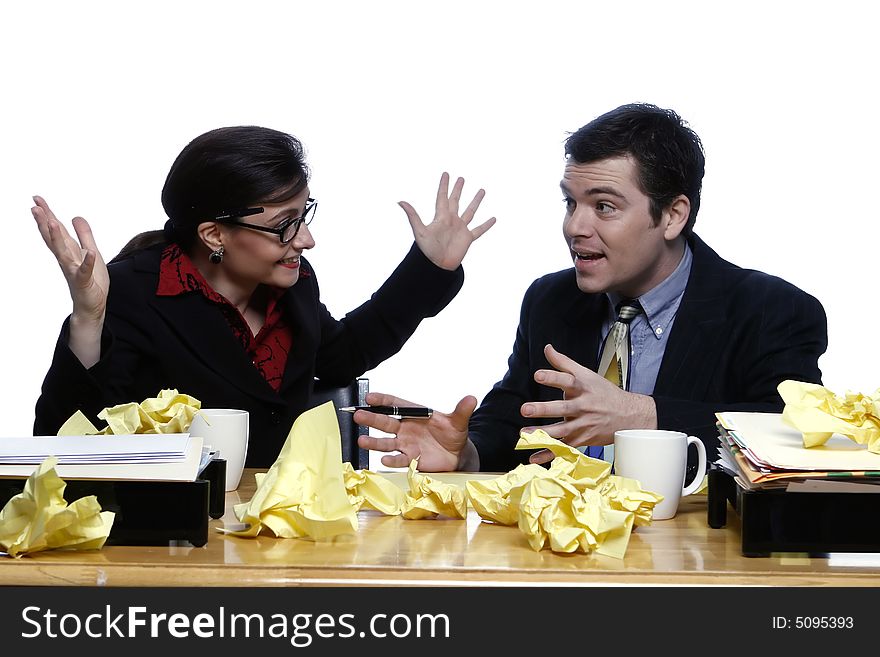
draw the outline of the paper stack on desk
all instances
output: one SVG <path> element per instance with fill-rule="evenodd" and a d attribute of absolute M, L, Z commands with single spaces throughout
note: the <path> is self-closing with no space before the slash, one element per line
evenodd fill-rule
<path fill-rule="evenodd" d="M 793 481 L 809 479 L 857 479 L 865 483 L 880 483 L 880 455 L 868 451 L 864 445 L 860 445 L 843 436 L 835 434 L 822 446 L 805 448 L 801 431 L 784 424 L 781 414 L 766 413 L 724 412 L 716 414 L 720 437 L 719 458 L 716 465 L 733 476 L 743 488 L 774 486 L 784 486 Z"/>
<path fill-rule="evenodd" d="M 0 438 L 0 477 L 27 477 L 49 456 L 57 457 L 58 464 L 56 468 L 58 476 L 67 479 L 151 480 L 164 481 L 195 481 L 201 468 L 203 445 L 202 438 L 183 433 L 179 434 L 68 436 L 36 436 Z"/>

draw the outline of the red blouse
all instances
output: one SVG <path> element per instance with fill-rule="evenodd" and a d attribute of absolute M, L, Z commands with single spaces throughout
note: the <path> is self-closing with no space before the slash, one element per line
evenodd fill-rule
<path fill-rule="evenodd" d="M 264 324 L 255 337 L 240 311 L 224 297 L 215 291 L 204 278 L 190 259 L 177 244 L 172 243 L 163 251 L 160 264 L 159 280 L 156 292 L 157 296 L 174 296 L 191 292 L 202 294 L 208 300 L 218 305 L 236 338 L 248 354 L 254 365 L 276 392 L 280 389 L 284 370 L 293 340 L 292 332 L 283 315 L 282 310 L 278 302 L 284 291 L 274 288 L 266 288 L 269 295 Z"/>

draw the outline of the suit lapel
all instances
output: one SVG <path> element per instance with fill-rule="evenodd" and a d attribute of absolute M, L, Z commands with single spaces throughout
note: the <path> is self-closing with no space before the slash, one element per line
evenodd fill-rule
<path fill-rule="evenodd" d="M 165 297 L 154 296 L 151 301 L 152 305 L 166 320 L 169 326 L 188 347 L 194 358 L 199 360 L 220 377 L 249 395 L 265 401 L 278 402 L 277 394 L 254 366 L 247 354 L 233 334 L 225 318 L 216 306 L 195 293 L 189 293 L 183 296 Z"/>
<path fill-rule="evenodd" d="M 575 286 L 576 295 L 567 306 L 563 303 L 564 315 L 563 330 L 559 337 L 559 343 L 553 343 L 555 348 L 591 370 L 596 371 L 598 364 L 598 353 L 601 331 L 602 319 L 606 310 L 604 294 L 585 294 Z"/>
<path fill-rule="evenodd" d="M 300 281 L 281 298 L 284 305 L 284 315 L 292 333 L 292 346 L 286 362 L 280 393 L 283 395 L 288 388 L 301 380 L 304 375 L 314 376 L 315 357 L 320 339 L 320 328 L 317 323 L 317 316 L 313 309 L 316 299 L 309 292 L 304 281 Z"/>
<path fill-rule="evenodd" d="M 714 375 L 713 366 L 725 343 L 726 312 L 727 308 L 724 286 L 724 271 L 726 263 L 694 234 L 691 243 L 693 258 L 690 276 L 663 357 L 654 390 L 656 395 L 680 398 L 699 398 L 708 388 Z"/>
<path fill-rule="evenodd" d="M 134 270 L 147 274 L 151 289 L 150 304 L 166 322 L 169 328 L 187 347 L 188 354 L 202 363 L 219 377 L 238 388 L 246 394 L 261 400 L 278 403 L 278 395 L 261 375 L 235 337 L 226 319 L 216 305 L 197 293 L 190 293 L 174 296 L 155 296 L 155 290 L 159 273 L 159 257 L 161 252 L 156 250 L 145 250 L 134 255 Z"/>

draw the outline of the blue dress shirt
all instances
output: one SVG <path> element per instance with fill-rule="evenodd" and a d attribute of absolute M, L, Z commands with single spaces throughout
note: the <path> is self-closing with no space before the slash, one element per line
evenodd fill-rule
<path fill-rule="evenodd" d="M 689 279 L 693 257 L 690 247 L 686 244 L 682 259 L 674 272 L 652 289 L 638 298 L 643 311 L 632 320 L 629 327 L 631 344 L 629 367 L 629 392 L 652 395 L 668 339 L 682 298 Z M 616 318 L 615 308 L 622 298 L 618 293 L 607 293 L 607 315 L 602 327 L 600 349 Z M 596 458 L 611 460 L 612 451 L 599 446 L 589 446 L 586 455 Z"/>

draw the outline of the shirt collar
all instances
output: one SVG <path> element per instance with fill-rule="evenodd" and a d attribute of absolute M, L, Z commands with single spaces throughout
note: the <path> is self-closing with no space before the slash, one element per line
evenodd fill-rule
<path fill-rule="evenodd" d="M 217 294 L 204 278 L 198 269 L 185 252 L 175 243 L 171 243 L 163 250 L 160 261 L 158 284 L 156 292 L 157 296 L 175 296 L 189 292 L 200 292 L 214 301 L 220 301 L 214 298 Z"/>
<path fill-rule="evenodd" d="M 643 311 L 644 320 L 648 323 L 655 337 L 660 340 L 674 318 L 689 279 L 693 256 L 690 246 L 686 243 L 681 261 L 673 272 L 665 279 L 652 289 L 638 298 Z M 612 309 L 616 308 L 622 297 L 616 293 L 606 293 Z"/>
<path fill-rule="evenodd" d="M 190 292 L 198 292 L 212 302 L 232 305 L 227 299 L 213 289 L 186 253 L 175 243 L 171 243 L 163 251 L 160 262 L 159 277 L 156 293 L 157 296 L 176 296 Z M 268 298 L 266 312 L 268 317 L 272 313 L 285 290 L 268 286 L 266 292 Z"/>

